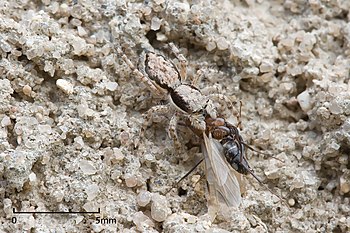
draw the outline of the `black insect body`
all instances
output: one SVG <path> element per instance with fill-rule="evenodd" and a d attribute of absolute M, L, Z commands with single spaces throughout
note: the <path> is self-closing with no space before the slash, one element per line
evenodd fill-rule
<path fill-rule="evenodd" d="M 215 140 L 219 141 L 222 148 L 221 154 L 223 154 L 226 160 L 235 171 L 240 174 L 246 175 L 250 174 L 263 186 L 273 194 L 279 198 L 282 202 L 286 204 L 286 203 L 279 195 L 274 192 L 263 183 L 260 178 L 256 176 L 254 172 L 251 168 L 245 156 L 245 149 L 247 148 L 253 151 L 259 152 L 253 148 L 248 145 L 244 142 L 242 137 L 239 133 L 239 129 L 222 118 L 212 118 L 207 116 L 205 121 L 206 123 L 206 130 L 203 134 L 204 140 L 208 144 L 207 134 L 211 141 Z M 216 144 L 217 149 L 220 153 L 220 149 L 216 142 L 212 142 L 213 145 Z M 240 180 L 240 177 L 236 175 L 237 179 Z M 217 156 L 221 155 L 217 152 Z M 197 134 L 199 132 L 193 131 Z"/>
<path fill-rule="evenodd" d="M 207 131 L 206 129 L 207 136 L 210 132 L 213 138 L 220 141 L 223 148 L 223 152 L 225 157 L 227 161 L 231 166 L 234 169 L 238 172 L 245 175 L 250 174 L 253 172 L 249 165 L 247 160 L 245 156 L 245 151 L 246 145 L 243 140 L 243 139 L 239 133 L 239 130 L 233 125 L 228 122 L 222 118 L 211 118 L 207 115 L 206 121 Z"/>
<path fill-rule="evenodd" d="M 244 155 L 245 151 L 245 147 L 242 143 L 242 141 L 238 141 L 233 138 L 232 136 L 228 136 L 220 141 L 223 147 L 225 157 L 229 164 L 238 172 L 242 174 L 246 175 L 250 173 L 251 169 Z"/>

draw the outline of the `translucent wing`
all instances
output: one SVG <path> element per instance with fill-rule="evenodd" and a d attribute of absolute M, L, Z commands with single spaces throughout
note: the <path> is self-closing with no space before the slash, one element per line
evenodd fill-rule
<path fill-rule="evenodd" d="M 232 169 L 225 159 L 223 153 L 223 149 L 219 141 L 212 138 L 210 133 L 209 138 L 203 132 L 204 144 L 203 153 L 205 157 L 205 161 L 207 174 L 207 179 L 209 188 L 209 192 L 210 196 L 208 201 L 209 205 L 214 205 L 214 209 L 218 208 L 218 203 L 223 204 L 227 207 L 234 207 L 236 208 L 240 205 L 241 201 L 240 185 L 236 177 L 238 173 Z"/>

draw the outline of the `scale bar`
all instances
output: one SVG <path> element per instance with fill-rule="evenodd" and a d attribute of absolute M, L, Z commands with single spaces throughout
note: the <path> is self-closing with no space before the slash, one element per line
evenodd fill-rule
<path fill-rule="evenodd" d="M 94 212 L 87 212 L 71 211 L 67 212 L 61 211 L 32 211 L 34 212 L 29 211 L 17 212 L 14 207 L 13 209 L 13 213 L 16 214 L 100 214 L 100 208 L 98 208 L 98 211 Z"/>

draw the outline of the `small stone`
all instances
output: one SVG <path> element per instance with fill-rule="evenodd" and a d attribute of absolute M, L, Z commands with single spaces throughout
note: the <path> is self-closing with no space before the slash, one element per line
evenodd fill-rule
<path fill-rule="evenodd" d="M 79 26 L 77 27 L 78 31 L 78 35 L 81 37 L 84 37 L 88 35 L 88 34 L 85 29 L 81 26 Z"/>
<path fill-rule="evenodd" d="M 12 49 L 10 45 L 5 41 L 4 40 L 0 40 L 0 47 L 4 52 L 9 53 Z"/>
<path fill-rule="evenodd" d="M 292 198 L 288 200 L 288 204 L 291 206 L 294 206 L 295 204 L 295 200 Z"/>
<path fill-rule="evenodd" d="M 47 6 L 50 5 L 51 1 L 49 0 L 42 0 L 42 3 Z"/>
<path fill-rule="evenodd" d="M 141 8 L 142 12 L 145 16 L 149 16 L 152 12 L 152 8 L 147 6 L 143 6 L 145 7 Z"/>
<path fill-rule="evenodd" d="M 92 202 L 87 202 L 82 206 L 85 211 L 91 212 L 96 211 L 97 207 L 98 208 L 96 203 Z"/>
<path fill-rule="evenodd" d="M 274 76 L 274 74 L 272 73 L 265 73 L 259 77 L 260 80 L 265 83 L 268 82 L 270 82 Z"/>
<path fill-rule="evenodd" d="M 122 144 L 125 145 L 129 142 L 130 137 L 128 132 L 124 131 L 120 133 L 119 138 Z"/>
<path fill-rule="evenodd" d="M 3 127 L 10 126 L 11 125 L 11 121 L 10 117 L 9 117 L 5 115 L 1 121 L 1 126 Z"/>
<path fill-rule="evenodd" d="M 311 109 L 311 100 L 310 95 L 306 89 L 305 91 L 304 91 L 297 96 L 297 99 L 301 108 L 304 112 L 306 112 Z"/>
<path fill-rule="evenodd" d="M 137 196 L 137 202 L 139 206 L 143 207 L 145 206 L 151 201 L 152 195 L 149 191 L 146 191 L 142 190 Z"/>
<path fill-rule="evenodd" d="M 192 224 L 196 223 L 198 218 L 196 216 L 190 215 L 188 216 L 186 216 L 187 221 L 186 222 L 190 224 Z"/>
<path fill-rule="evenodd" d="M 280 45 L 288 49 L 291 49 L 294 45 L 294 39 L 290 38 L 285 38 L 287 39 L 281 39 L 279 43 L 279 45 Z"/>
<path fill-rule="evenodd" d="M 4 211 L 6 215 L 10 215 L 14 214 L 12 212 L 12 203 L 11 199 L 7 198 L 6 198 L 4 199 L 3 200 L 3 211 Z"/>
<path fill-rule="evenodd" d="M 92 117 L 94 115 L 94 111 L 88 107 L 89 106 L 85 103 L 81 104 L 80 103 L 77 107 L 77 110 L 80 117 Z"/>
<path fill-rule="evenodd" d="M 74 142 L 77 148 L 78 149 L 82 149 L 84 145 L 84 142 L 81 136 L 76 137 L 74 138 Z"/>
<path fill-rule="evenodd" d="M 137 229 L 141 232 L 145 232 L 151 227 L 153 228 L 155 225 L 153 221 L 147 216 L 140 211 L 138 212 L 137 212 L 133 215 L 132 220 L 136 226 Z"/>
<path fill-rule="evenodd" d="M 151 30 L 157 31 L 158 30 L 159 30 L 162 23 L 162 20 L 155 16 L 155 17 L 152 18 L 151 23 Z"/>
<path fill-rule="evenodd" d="M 336 141 L 331 141 L 329 145 L 329 148 L 333 150 L 331 151 L 336 151 L 340 149 L 341 145 L 335 142 Z"/>
<path fill-rule="evenodd" d="M 250 7 L 251 7 L 255 5 L 255 0 L 245 0 L 246 4 Z"/>
<path fill-rule="evenodd" d="M 120 148 L 113 148 L 113 158 L 111 158 L 111 160 L 112 162 L 119 161 L 123 160 L 125 156 L 122 152 Z"/>
<path fill-rule="evenodd" d="M 153 154 L 147 153 L 148 154 L 144 154 L 144 157 L 145 161 L 150 162 L 154 162 L 155 160 L 155 156 L 154 158 Z"/>
<path fill-rule="evenodd" d="M 90 201 L 94 199 L 96 199 L 94 198 L 98 195 L 99 191 L 99 186 L 95 184 L 91 184 L 93 185 L 89 185 L 86 189 L 85 191 L 88 197 L 87 198 L 88 201 Z"/>
<path fill-rule="evenodd" d="M 273 168 L 264 170 L 264 174 L 266 175 L 268 179 L 275 179 L 279 178 L 280 174 L 279 170 L 280 169 L 276 168 L 271 169 Z"/>
<path fill-rule="evenodd" d="M 65 196 L 65 194 L 63 190 L 58 190 L 54 192 L 52 196 L 54 197 L 57 202 L 62 202 L 62 201 Z"/>
<path fill-rule="evenodd" d="M 20 51 L 16 49 L 12 49 L 11 52 L 11 54 L 17 57 L 20 57 L 22 55 L 22 51 Z"/>
<path fill-rule="evenodd" d="M 83 173 L 87 175 L 91 175 L 96 173 L 96 168 L 91 164 L 92 162 L 84 160 L 80 161 L 80 162 L 79 166 Z"/>
<path fill-rule="evenodd" d="M 156 193 L 152 195 L 151 214 L 152 218 L 158 222 L 160 222 L 164 221 L 171 212 L 170 208 L 168 207 L 168 203 L 166 197 Z"/>
<path fill-rule="evenodd" d="M 72 18 L 70 21 L 71 24 L 75 26 L 79 26 L 82 24 L 82 20 L 81 22 L 80 20 L 76 18 Z"/>
<path fill-rule="evenodd" d="M 161 42 L 164 42 L 168 40 L 167 36 L 163 33 L 159 32 L 156 34 L 156 36 L 157 40 Z"/>
<path fill-rule="evenodd" d="M 37 179 L 36 174 L 33 172 L 29 174 L 31 175 L 27 176 L 29 177 L 29 181 L 32 183 L 34 183 Z"/>
<path fill-rule="evenodd" d="M 162 4 L 166 1 L 164 0 L 154 0 L 154 3 L 158 5 Z"/>
<path fill-rule="evenodd" d="M 340 178 L 340 188 L 341 192 L 345 194 L 346 193 L 350 192 L 350 175 L 346 173 L 344 173 Z"/>
<path fill-rule="evenodd" d="M 228 49 L 229 45 L 227 41 L 224 37 L 220 37 L 217 41 L 216 44 L 218 49 L 220 50 L 224 50 Z"/>
<path fill-rule="evenodd" d="M 333 180 L 329 181 L 325 188 L 326 190 L 331 191 L 336 188 L 338 184 L 336 180 Z"/>
<path fill-rule="evenodd" d="M 86 52 L 87 46 L 86 41 L 84 39 L 76 37 L 73 37 L 71 40 L 71 44 L 72 44 L 74 51 L 73 49 L 73 53 L 76 55 L 80 55 L 79 56 L 84 54 Z"/>
<path fill-rule="evenodd" d="M 84 216 L 77 216 L 75 219 L 75 223 L 78 224 L 83 220 L 84 220 Z"/>
<path fill-rule="evenodd" d="M 337 115 L 342 113 L 342 110 L 336 100 L 332 100 L 334 101 L 331 101 L 329 107 L 329 111 L 333 114 Z"/>
<path fill-rule="evenodd" d="M 52 62 L 50 61 L 45 61 L 44 71 L 49 73 L 51 77 L 53 77 L 55 72 L 55 68 Z"/>
<path fill-rule="evenodd" d="M 136 186 L 138 182 L 137 179 L 137 177 L 132 175 L 130 175 L 125 178 L 125 183 L 127 187 L 131 188 Z"/>
<path fill-rule="evenodd" d="M 116 91 L 117 87 L 118 87 L 118 83 L 114 82 L 107 82 L 105 86 L 107 90 L 112 91 Z"/>
<path fill-rule="evenodd" d="M 209 41 L 206 46 L 206 50 L 210 52 L 211 51 L 215 49 L 216 47 L 216 43 L 213 41 Z"/>
<path fill-rule="evenodd" d="M 63 91 L 64 93 L 68 94 L 68 95 L 73 93 L 74 89 L 72 84 L 66 80 L 62 79 L 58 79 L 56 82 L 57 87 Z"/>
<path fill-rule="evenodd" d="M 38 131 L 42 134 L 50 134 L 52 133 L 52 129 L 50 125 L 46 124 L 42 125 L 38 125 Z"/>
<path fill-rule="evenodd" d="M 32 92 L 32 88 L 28 85 L 25 85 L 22 90 L 23 92 L 26 96 L 30 96 Z"/>
<path fill-rule="evenodd" d="M 281 84 L 280 85 L 281 90 L 282 89 L 287 93 L 291 91 L 293 89 L 294 85 L 291 83 L 283 83 Z"/>
<path fill-rule="evenodd" d="M 263 60 L 260 66 L 259 65 L 260 72 L 264 73 L 268 72 L 272 72 L 273 70 L 273 65 L 271 61 L 267 60 Z"/>

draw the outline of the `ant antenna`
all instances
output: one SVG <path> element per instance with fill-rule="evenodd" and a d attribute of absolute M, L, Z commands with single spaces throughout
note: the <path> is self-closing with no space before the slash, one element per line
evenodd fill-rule
<path fill-rule="evenodd" d="M 281 162 L 285 162 L 284 161 L 276 157 L 269 153 L 263 152 L 254 148 L 242 141 L 239 143 L 241 143 L 246 147 L 252 151 L 253 151 L 259 154 L 270 156 L 272 158 L 277 160 Z"/>
<path fill-rule="evenodd" d="M 280 201 L 284 203 L 287 207 L 289 210 L 290 208 L 287 202 L 279 195 L 275 192 L 270 189 L 265 183 L 263 183 L 261 179 L 257 176 L 255 174 L 251 169 L 247 169 L 252 176 L 259 182 L 259 184 L 269 191 L 271 193 L 277 197 L 278 197 Z"/>
<path fill-rule="evenodd" d="M 237 120 L 238 122 L 236 127 L 240 129 L 241 131 L 242 129 L 241 115 L 242 111 L 242 102 L 240 99 L 239 103 L 240 101 L 239 114 L 237 117 Z"/>

